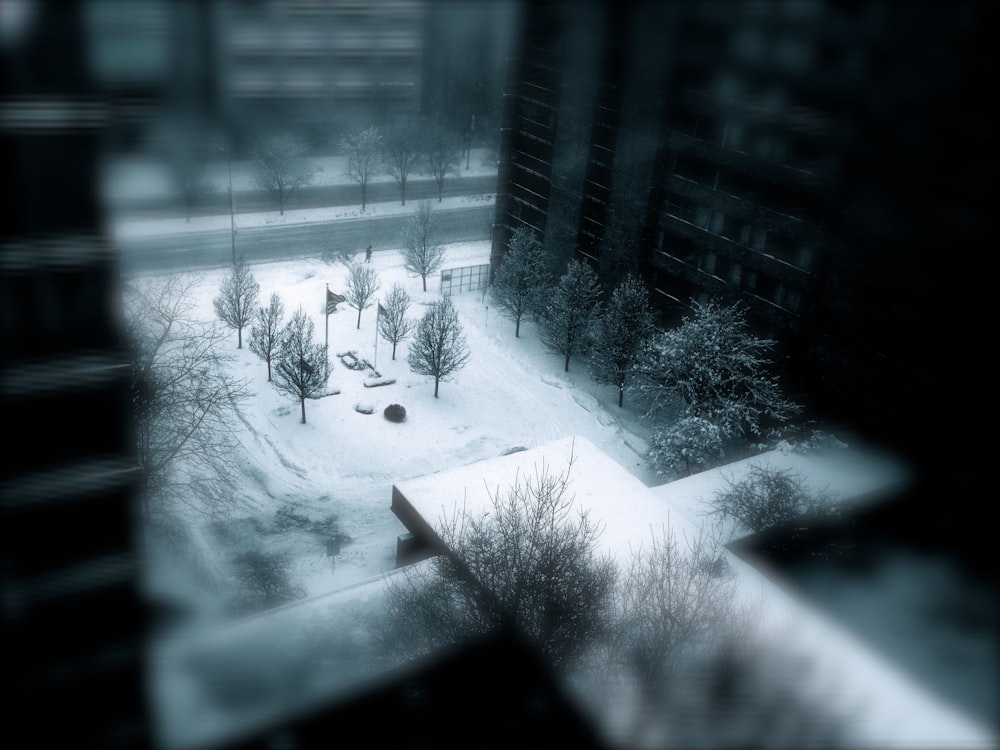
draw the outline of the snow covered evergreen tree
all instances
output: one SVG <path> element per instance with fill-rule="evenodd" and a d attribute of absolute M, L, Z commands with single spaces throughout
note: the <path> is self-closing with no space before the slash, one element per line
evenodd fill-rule
<path fill-rule="evenodd" d="M 269 304 L 266 308 L 262 306 L 257 309 L 254 322 L 251 327 L 248 342 L 249 349 L 267 363 L 268 381 L 272 382 L 272 362 L 277 351 L 280 338 L 282 320 L 285 312 L 284 306 L 277 294 L 272 293 Z"/>
<path fill-rule="evenodd" d="M 564 371 L 568 372 L 571 355 L 579 351 L 589 331 L 599 316 L 601 287 L 596 274 L 587 264 L 576 260 L 571 260 L 566 271 L 555 288 L 541 318 L 540 337 L 544 345 L 552 351 L 565 356 Z"/>
<path fill-rule="evenodd" d="M 251 322 L 258 302 L 259 286 L 246 264 L 241 262 L 236 264 L 231 272 L 224 279 L 219 294 L 213 302 L 217 316 L 228 326 L 238 331 L 238 348 L 242 348 L 242 330 Z"/>
<path fill-rule="evenodd" d="M 685 317 L 681 325 L 661 333 L 652 339 L 643 354 L 639 367 L 643 392 L 650 398 L 649 415 L 654 415 L 667 409 L 706 420 L 718 425 L 725 435 L 750 439 L 759 437 L 766 422 L 784 423 L 800 409 L 782 394 L 777 378 L 766 371 L 770 363 L 768 355 L 776 342 L 754 336 L 749 330 L 744 311 L 739 306 L 724 306 L 714 302 L 702 304 L 695 302 L 693 315 Z"/>
<path fill-rule="evenodd" d="M 423 292 L 427 292 L 427 277 L 435 273 L 443 265 L 445 254 L 444 247 L 434 242 L 434 223 L 430 201 L 420 201 L 417 209 L 404 225 L 402 235 L 402 255 L 405 269 L 412 274 L 421 276 L 423 284 Z"/>
<path fill-rule="evenodd" d="M 642 348 L 655 330 L 653 314 L 649 304 L 648 293 L 644 285 L 630 274 L 614 290 L 603 314 L 594 327 L 593 347 L 591 351 L 590 364 L 592 372 L 597 382 L 617 385 L 619 389 L 618 406 L 622 408 L 625 387 L 630 378 Z"/>
<path fill-rule="evenodd" d="M 273 383 L 278 390 L 295 398 L 301 403 L 301 423 L 306 424 L 305 399 L 318 399 L 324 395 L 330 373 L 327 346 L 313 344 L 314 332 L 314 323 L 300 309 L 283 329 L 274 371 Z"/>
<path fill-rule="evenodd" d="M 513 233 L 507 250 L 497 267 L 491 287 L 491 297 L 504 315 L 515 322 L 515 336 L 519 337 L 520 323 L 525 314 L 538 310 L 541 306 L 541 293 L 551 285 L 551 279 L 546 267 L 546 261 L 542 245 L 530 230 L 518 227 Z"/>
<path fill-rule="evenodd" d="M 395 360 L 396 347 L 399 343 L 407 338 L 414 329 L 414 322 L 406 317 L 410 303 L 409 296 L 403 287 L 397 283 L 393 287 L 387 297 L 378 317 L 378 326 L 380 335 L 386 340 L 392 344 L 392 359 Z"/>
<path fill-rule="evenodd" d="M 411 369 L 416 373 L 434 378 L 435 388 L 434 397 L 438 398 L 439 383 L 464 367 L 470 355 L 457 313 L 448 297 L 431 304 L 423 317 L 418 323 L 416 333 L 409 349 L 408 360 Z"/>

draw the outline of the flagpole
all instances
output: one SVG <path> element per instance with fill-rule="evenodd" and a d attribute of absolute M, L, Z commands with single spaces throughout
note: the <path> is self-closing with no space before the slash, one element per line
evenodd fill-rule
<path fill-rule="evenodd" d="M 377 352 L 378 332 L 379 314 L 380 316 L 381 304 L 377 300 L 376 326 L 375 327 L 375 342 L 374 355 L 373 368 L 377 368 Z"/>
<path fill-rule="evenodd" d="M 329 313 L 329 287 L 327 282 L 326 287 L 326 297 L 324 301 L 325 307 L 325 344 L 328 350 L 328 343 Z"/>

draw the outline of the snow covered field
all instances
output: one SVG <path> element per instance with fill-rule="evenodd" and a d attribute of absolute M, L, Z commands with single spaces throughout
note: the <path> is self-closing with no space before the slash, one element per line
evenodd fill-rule
<path fill-rule="evenodd" d="M 286 549 L 294 555 L 294 574 L 313 596 L 377 576 L 393 567 L 397 535 L 406 531 L 389 510 L 393 482 L 498 455 L 511 447 L 529 447 L 570 434 L 583 434 L 647 484 L 659 481 L 640 459 L 645 448 L 642 425 L 627 411 L 618 412 L 616 388 L 594 385 L 582 362 L 571 362 L 571 373 L 563 374 L 561 358 L 542 349 L 531 323 L 522 324 L 521 338 L 514 338 L 514 325 L 489 308 L 480 291 L 454 296 L 471 350 L 470 363 L 450 382 L 441 383 L 439 399 L 433 397 L 433 381 L 412 373 L 406 363 L 407 341 L 400 343 L 393 362 L 389 343 L 375 340 L 375 307 L 363 311 L 359 330 L 356 311 L 343 305 L 329 317 L 329 343 L 333 368 L 330 385 L 341 393 L 306 404 L 307 424 L 299 424 L 299 406 L 266 382 L 266 365 L 245 347 L 237 351 L 235 331 L 231 335 L 234 374 L 248 380 L 255 396 L 243 407 L 241 441 L 245 450 L 237 457 L 244 485 L 233 489 L 244 511 L 239 515 L 267 520 L 285 506 L 319 521 L 334 516 L 340 533 L 349 538 L 332 572 L 322 539 L 290 534 L 253 541 Z M 318 344 L 325 340 L 324 300 L 326 284 L 334 292 L 343 293 L 346 267 L 315 260 L 256 265 L 253 269 L 263 300 L 278 292 L 289 314 L 300 307 L 314 319 Z M 440 298 L 435 279 L 424 294 L 419 277 L 407 276 L 397 252 L 376 252 L 371 261 L 381 280 L 380 298 L 398 281 L 412 297 L 411 317 L 420 317 L 425 304 Z M 345 368 L 335 354 L 353 350 L 397 382 L 387 386 L 364 388 L 364 374 Z M 488 261 L 488 241 L 448 246 L 446 268 L 483 264 Z M 197 308 L 207 321 L 214 318 L 212 302 L 226 271 L 208 271 L 196 287 L 200 296 Z M 403 424 L 390 423 L 381 414 L 389 403 L 401 403 L 408 412 Z M 359 414 L 353 407 L 361 401 L 376 406 L 373 415 Z M 205 538 L 205 549 L 220 552 L 217 539 Z"/>
<path fill-rule="evenodd" d="M 454 296 L 471 352 L 470 364 L 442 387 L 436 400 L 432 381 L 409 371 L 405 340 L 391 360 L 391 345 L 375 338 L 375 307 L 364 310 L 357 328 L 357 311 L 345 306 L 324 320 L 325 287 L 343 294 L 346 267 L 314 260 L 257 264 L 253 269 L 264 303 L 273 291 L 281 296 L 289 315 L 299 307 L 314 318 L 317 343 L 324 342 L 327 321 L 333 373 L 329 385 L 340 393 L 306 404 L 307 424 L 300 424 L 298 403 L 278 393 L 266 380 L 266 365 L 246 348 L 237 350 L 235 330 L 230 336 L 233 374 L 246 379 L 255 395 L 243 406 L 239 436 L 242 448 L 234 457 L 241 483 L 232 489 L 239 508 L 226 521 L 199 524 L 201 585 L 176 567 L 151 570 L 150 587 L 186 603 L 196 614 L 191 623 L 221 625 L 230 562 L 237 553 L 251 549 L 290 553 L 292 576 L 308 592 L 308 599 L 268 614 L 204 631 L 190 631 L 191 641 L 176 635 L 153 646 L 161 719 L 167 740 L 180 746 L 200 735 L 207 737 L 236 715 L 217 701 L 244 705 L 258 721 L 260 700 L 235 694 L 259 684 L 265 686 L 264 705 L 280 706 L 265 690 L 283 691 L 282 680 L 319 679 L 316 690 L 347 689 L 372 677 L 372 664 L 356 661 L 370 640 L 358 624 L 377 607 L 384 576 L 394 568 L 396 538 L 407 530 L 390 512 L 391 490 L 395 483 L 580 434 L 649 488 L 664 482 L 643 464 L 646 429 L 631 409 L 628 391 L 624 411 L 617 408 L 617 388 L 595 385 L 582 361 L 571 360 L 569 373 L 562 373 L 562 358 L 543 349 L 531 320 L 522 322 L 520 339 L 514 337 L 514 324 L 497 314 L 480 290 Z M 420 317 L 425 305 L 440 298 L 436 278 L 422 292 L 420 278 L 407 275 L 397 251 L 380 251 L 371 260 L 381 280 L 380 300 L 399 281 L 412 297 L 411 317 Z M 487 263 L 488 241 L 449 245 L 445 269 Z M 364 373 L 345 368 L 335 354 L 353 350 L 396 383 L 366 389 Z M 215 319 L 212 302 L 226 271 L 207 271 L 197 284 L 197 312 L 207 320 Z M 308 518 L 311 526 L 278 527 L 275 514 L 285 509 Z M 192 688 L 191 664 L 202 664 L 196 674 L 211 675 L 215 663 L 220 684 Z M 382 409 L 392 402 L 406 407 L 407 420 L 399 425 L 382 418 Z M 333 566 L 326 554 L 326 534 L 338 534 L 345 542 Z M 689 503 L 696 493 L 682 493 L 677 505 L 692 518 L 699 511 Z M 314 668 L 326 660 L 336 665 L 337 675 Z M 373 415 L 358 413 L 356 404 L 375 406 Z"/>

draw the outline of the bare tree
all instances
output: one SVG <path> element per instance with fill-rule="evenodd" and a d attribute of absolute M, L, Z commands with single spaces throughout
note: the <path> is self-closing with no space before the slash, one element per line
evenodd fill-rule
<path fill-rule="evenodd" d="M 140 500 L 143 518 L 148 528 L 164 524 L 184 506 L 202 515 L 221 516 L 231 503 L 232 456 L 237 447 L 234 437 L 235 413 L 249 394 L 245 382 L 229 376 L 223 366 L 229 359 L 218 353 L 224 336 L 217 324 L 203 322 L 196 317 L 193 289 L 202 279 L 173 276 L 162 282 L 135 282 L 126 286 L 124 301 L 127 332 L 133 355 L 132 404 L 136 427 L 137 455 L 142 472 Z"/>
<path fill-rule="evenodd" d="M 427 136 L 424 141 L 425 162 L 429 172 L 435 179 L 439 194 L 439 203 L 443 198 L 443 187 L 446 177 L 450 174 L 457 174 L 460 163 L 462 147 L 460 138 L 440 121 L 436 121 L 431 125 Z"/>
<path fill-rule="evenodd" d="M 435 558 L 431 566 L 390 583 L 389 601 L 397 645 L 412 653 L 426 653 L 502 627 L 513 628 L 536 645 L 557 667 L 573 666 L 592 646 L 608 637 L 612 622 L 611 607 L 617 569 L 612 561 L 598 556 L 596 546 L 601 530 L 585 512 L 576 513 L 573 496 L 568 493 L 570 466 L 563 473 L 554 473 L 544 464 L 533 476 L 518 477 L 508 488 L 491 492 L 489 511 L 477 517 L 457 508 L 450 517 L 444 518 L 440 536 L 446 552 Z"/>
<path fill-rule="evenodd" d="M 396 120 L 386 131 L 383 142 L 385 164 L 389 172 L 395 179 L 400 188 L 402 205 L 405 205 L 407 180 L 410 174 L 416 172 L 423 158 L 423 134 L 419 123 L 413 117 Z"/>
<path fill-rule="evenodd" d="M 325 393 L 330 371 L 326 346 L 313 344 L 314 324 L 309 317 L 299 309 L 282 331 L 280 344 L 274 370 L 274 385 L 281 392 L 290 395 L 299 401 L 301 408 L 301 423 L 306 424 L 305 399 L 320 399 Z"/>
<path fill-rule="evenodd" d="M 681 663 L 699 659 L 719 646 L 743 626 L 745 615 L 735 604 L 736 584 L 726 561 L 726 549 L 721 539 L 703 528 L 693 539 L 685 537 L 682 545 L 672 529 L 664 529 L 633 551 L 620 590 L 618 640 L 615 645 L 621 664 L 633 674 L 646 692 L 654 693 L 663 689 Z"/>
<path fill-rule="evenodd" d="M 219 318 L 228 326 L 238 331 L 238 348 L 242 348 L 242 330 L 252 321 L 258 301 L 259 286 L 247 265 L 239 262 L 223 281 L 219 295 L 213 301 L 215 311 Z"/>
<path fill-rule="evenodd" d="M 373 125 L 356 133 L 345 135 L 340 142 L 340 149 L 348 156 L 349 162 L 348 174 L 361 186 L 362 211 L 366 209 L 368 183 L 379 173 L 382 151 L 383 138 L 378 128 Z"/>
<path fill-rule="evenodd" d="M 445 252 L 444 247 L 433 242 L 434 224 L 430 201 L 420 201 L 417 209 L 404 226 L 402 234 L 402 253 L 405 269 L 411 273 L 421 277 L 423 284 L 423 291 L 427 292 L 427 277 L 440 269 L 444 262 Z"/>
<path fill-rule="evenodd" d="M 439 383 L 461 369 L 467 364 L 470 355 L 457 313 L 448 297 L 440 301 L 432 303 L 418 325 L 414 339 L 410 346 L 408 360 L 411 369 L 416 373 L 434 378 L 435 386 L 434 397 L 438 398 Z"/>
<path fill-rule="evenodd" d="M 345 295 L 347 301 L 350 306 L 358 310 L 357 328 L 360 329 L 361 312 L 373 304 L 374 297 L 380 286 L 378 275 L 370 265 L 359 263 L 349 263 Z"/>
<path fill-rule="evenodd" d="M 410 302 L 409 296 L 403 287 L 397 283 L 393 287 L 386 299 L 385 304 L 381 309 L 378 318 L 379 331 L 383 338 L 393 344 L 391 359 L 395 360 L 395 356 L 397 344 L 407 338 L 414 329 L 414 322 L 406 317 Z"/>
<path fill-rule="evenodd" d="M 272 293 L 268 307 L 259 307 L 256 312 L 255 321 L 251 327 L 248 342 L 250 350 L 266 362 L 268 371 L 268 381 L 272 382 L 272 361 L 277 351 L 280 339 L 281 326 L 285 311 L 284 306 L 277 294 Z"/>
<path fill-rule="evenodd" d="M 303 157 L 308 153 L 308 145 L 301 139 L 291 135 L 283 134 L 267 136 L 259 140 L 254 148 L 253 154 L 256 170 L 255 181 L 258 186 L 270 192 L 277 202 L 282 215 L 287 201 L 301 187 L 312 181 L 315 170 Z"/>

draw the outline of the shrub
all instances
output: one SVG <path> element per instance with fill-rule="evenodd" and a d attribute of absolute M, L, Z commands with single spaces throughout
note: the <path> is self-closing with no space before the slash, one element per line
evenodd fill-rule
<path fill-rule="evenodd" d="M 385 418 L 390 421 L 399 423 L 405 421 L 406 417 L 406 411 L 404 407 L 398 404 L 390 404 L 385 408 L 384 413 Z"/>
<path fill-rule="evenodd" d="M 757 533 L 808 517 L 813 519 L 835 515 L 839 509 L 826 492 L 811 491 L 801 474 L 792 471 L 752 465 L 745 479 L 738 482 L 727 481 L 727 487 L 717 492 L 712 502 L 713 507 L 716 513 L 733 518 L 749 530 Z"/>

